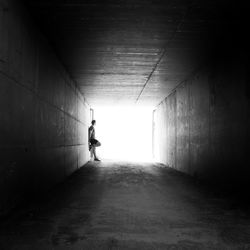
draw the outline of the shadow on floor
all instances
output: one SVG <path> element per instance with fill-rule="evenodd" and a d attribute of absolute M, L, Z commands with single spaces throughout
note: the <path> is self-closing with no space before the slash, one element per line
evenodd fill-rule
<path fill-rule="evenodd" d="M 104 191 L 104 185 L 98 178 L 98 174 L 100 170 L 95 163 L 90 162 L 74 173 L 64 182 L 59 184 L 54 188 L 47 192 L 38 194 L 29 201 L 24 202 L 17 207 L 6 217 L 1 219 L 0 236 L 0 249 L 11 249 L 12 245 L 16 246 L 25 242 L 35 242 L 42 237 L 47 237 L 61 218 L 62 214 L 65 214 L 67 220 L 57 231 L 58 235 L 66 234 L 67 242 L 73 242 L 79 239 L 71 231 L 71 226 L 73 224 L 75 228 L 77 223 L 83 224 L 84 223 L 87 225 L 90 220 L 91 213 L 85 212 L 90 210 L 97 207 Z M 51 237 L 54 244 L 57 245 L 58 238 L 56 234 Z M 69 213 L 73 210 L 82 210 L 81 214 L 77 213 L 74 217 L 74 213 Z"/>
<path fill-rule="evenodd" d="M 171 249 L 239 249 L 250 249 L 250 213 L 248 207 L 243 205 L 238 201 L 225 196 L 216 189 L 202 184 L 187 176 L 160 164 L 104 161 L 100 163 L 90 162 L 72 175 L 63 183 L 59 185 L 48 193 L 34 197 L 33 201 L 20 207 L 10 216 L 1 222 L 0 235 L 0 249 L 33 249 L 82 249 L 103 249 L 107 250 L 114 249 L 121 250 L 130 249 L 139 250 L 156 249 L 160 250 Z"/>

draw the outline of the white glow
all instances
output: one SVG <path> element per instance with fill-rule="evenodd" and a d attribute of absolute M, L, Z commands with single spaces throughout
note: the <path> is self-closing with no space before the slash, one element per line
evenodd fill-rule
<path fill-rule="evenodd" d="M 152 109 L 147 108 L 127 107 L 103 107 L 94 109 L 94 118 L 96 121 L 96 138 L 102 143 L 101 147 L 97 148 L 97 154 L 103 159 L 138 161 L 152 161 Z"/>

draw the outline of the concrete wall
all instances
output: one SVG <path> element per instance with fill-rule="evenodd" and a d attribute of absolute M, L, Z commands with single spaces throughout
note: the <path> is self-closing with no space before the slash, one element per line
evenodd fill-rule
<path fill-rule="evenodd" d="M 89 123 L 89 108 L 73 82 L 51 49 L 48 43 L 37 31 L 25 10 L 13 1 L 0 0 L 0 214 L 5 212 L 18 203 L 25 195 L 34 191 L 47 189 L 59 182 L 74 171 L 84 165 L 89 158 L 87 143 L 87 127 Z"/>
<path fill-rule="evenodd" d="M 240 61 L 233 60 L 211 63 L 202 69 L 196 72 L 193 77 L 182 83 L 164 100 L 160 103 L 155 111 L 155 136 L 154 140 L 155 148 L 154 153 L 157 160 L 158 161 L 185 173 L 202 178 L 213 180 L 234 185 L 249 181 L 250 177 L 249 165 L 249 148 L 250 134 L 249 130 L 250 120 L 250 106 L 249 89 L 247 75 L 247 64 L 245 59 Z"/>

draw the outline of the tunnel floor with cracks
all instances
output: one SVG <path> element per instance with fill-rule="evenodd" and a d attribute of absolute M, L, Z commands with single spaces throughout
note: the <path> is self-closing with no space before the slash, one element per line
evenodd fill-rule
<path fill-rule="evenodd" d="M 64 182 L 46 194 L 37 198 L 27 206 L 1 222 L 0 233 L 0 249 L 43 249 L 125 249 L 146 250 L 155 249 L 250 249 L 250 214 L 248 208 L 243 208 L 234 204 L 232 200 L 218 196 L 201 187 L 190 178 L 160 164 L 104 161 L 105 162 L 90 162 L 77 171 Z"/>

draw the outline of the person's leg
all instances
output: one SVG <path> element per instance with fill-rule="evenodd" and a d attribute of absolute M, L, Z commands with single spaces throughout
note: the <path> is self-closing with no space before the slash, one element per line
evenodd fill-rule
<path fill-rule="evenodd" d="M 96 157 L 96 148 L 97 147 L 93 146 L 93 152 L 94 160 Z"/>
<path fill-rule="evenodd" d="M 92 144 L 91 146 L 90 153 L 91 160 L 92 159 L 94 155 L 93 150 L 94 152 L 94 148 Z"/>
<path fill-rule="evenodd" d="M 97 161 L 101 161 L 97 158 L 96 153 L 96 143 L 95 146 L 93 148 L 94 160 Z"/>

